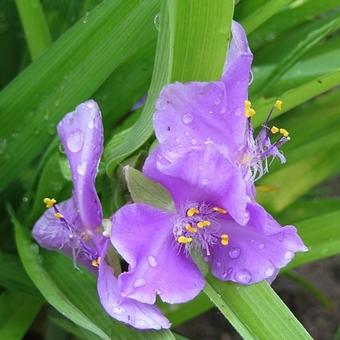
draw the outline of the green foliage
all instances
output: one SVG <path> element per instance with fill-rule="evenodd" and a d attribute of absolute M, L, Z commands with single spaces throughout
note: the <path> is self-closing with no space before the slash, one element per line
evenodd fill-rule
<path fill-rule="evenodd" d="M 103 310 L 97 298 L 95 277 L 83 269 L 75 270 L 70 259 L 56 253 L 38 249 L 30 238 L 29 230 L 43 211 L 41 200 L 46 196 L 55 196 L 59 201 L 70 196 L 71 188 L 64 156 L 58 148 L 55 129 L 57 122 L 80 102 L 91 97 L 98 101 L 103 113 L 106 143 L 97 185 L 107 217 L 129 198 L 171 210 L 173 206 L 168 193 L 131 166 L 125 167 L 124 176 L 119 176 L 122 161 L 139 150 L 136 159 L 147 153 L 153 140 L 152 117 L 155 102 L 163 86 L 168 82 L 197 80 L 207 81 L 219 78 L 230 38 L 230 24 L 233 16 L 245 26 L 254 56 L 254 81 L 250 88 L 250 97 L 257 113 L 253 121 L 256 127 L 260 127 L 277 97 L 283 100 L 283 111 L 275 111 L 270 124 L 284 127 L 290 132 L 291 142 L 283 148 L 288 162 L 283 167 L 275 160 L 269 174 L 261 179 L 258 184 L 258 200 L 283 223 L 295 224 L 309 249 L 306 253 L 298 254 L 284 271 L 322 301 L 323 295 L 290 269 L 340 253 L 339 225 L 340 221 L 339 199 L 330 197 L 328 186 L 322 198 L 313 190 L 328 179 L 340 173 L 340 101 L 337 88 L 340 84 L 340 50 L 339 46 L 340 1 L 243 0 L 234 2 L 230 0 L 93 0 L 81 1 L 23 0 L 10 1 L 0 0 L 0 85 L 3 89 L 0 94 L 0 186 L 2 203 L 10 202 L 14 209 L 11 222 L 4 206 L 0 207 L 0 285 L 3 289 L 0 296 L 1 316 L 0 338 L 19 339 L 27 332 L 44 302 L 59 312 L 45 322 L 61 331 L 86 339 L 172 339 L 180 337 L 169 331 L 153 332 L 138 332 L 113 320 Z M 310 336 L 267 283 L 247 287 L 219 282 L 208 275 L 205 291 L 192 301 L 182 305 L 160 305 L 175 327 L 216 306 L 245 339 L 306 339 Z M 129 110 L 147 92 L 148 96 L 145 106 L 132 114 Z M 126 183 L 131 197 L 126 196 Z"/>

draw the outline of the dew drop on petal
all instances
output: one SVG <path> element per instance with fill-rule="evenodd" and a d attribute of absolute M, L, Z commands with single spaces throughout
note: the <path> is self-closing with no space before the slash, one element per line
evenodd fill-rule
<path fill-rule="evenodd" d="M 87 107 L 91 109 L 95 107 L 95 102 L 91 100 L 87 102 Z"/>
<path fill-rule="evenodd" d="M 290 260 L 294 257 L 294 253 L 290 251 L 286 251 L 284 255 L 284 256 L 286 260 Z"/>
<path fill-rule="evenodd" d="M 251 280 L 251 275 L 249 271 L 244 269 L 239 271 L 235 274 L 235 280 L 240 283 L 242 284 L 246 284 L 250 282 Z"/>
<path fill-rule="evenodd" d="M 272 266 L 268 268 L 267 268 L 265 272 L 266 277 L 270 277 L 274 274 L 275 270 L 276 269 Z"/>
<path fill-rule="evenodd" d="M 141 319 L 136 319 L 135 324 L 136 327 L 139 328 L 144 328 L 148 326 L 148 323 L 145 321 Z"/>
<path fill-rule="evenodd" d="M 258 247 L 260 249 L 264 249 L 265 248 L 265 244 L 264 243 L 260 243 Z"/>
<path fill-rule="evenodd" d="M 113 308 L 113 313 L 118 314 L 122 314 L 126 311 L 123 307 L 119 306 Z"/>
<path fill-rule="evenodd" d="M 134 288 L 138 288 L 144 286 L 146 282 L 143 278 L 140 278 L 136 280 L 133 285 Z"/>
<path fill-rule="evenodd" d="M 182 118 L 182 120 L 184 124 L 188 124 L 192 122 L 193 118 L 194 117 L 190 114 L 184 114 Z"/>
<path fill-rule="evenodd" d="M 229 257 L 233 259 L 237 259 L 240 255 L 241 251 L 240 248 L 236 247 L 234 247 L 230 249 L 229 252 Z"/>
<path fill-rule="evenodd" d="M 93 129 L 94 127 L 94 120 L 93 119 L 88 122 L 88 127 L 89 129 Z"/>
<path fill-rule="evenodd" d="M 204 177 L 201 181 L 201 184 L 205 186 L 209 184 L 209 179 L 205 178 Z"/>
<path fill-rule="evenodd" d="M 217 261 L 219 262 L 216 262 L 216 266 L 219 267 L 221 267 L 221 262 Z"/>
<path fill-rule="evenodd" d="M 284 234 L 285 233 L 281 232 L 277 235 L 278 240 L 281 242 L 284 240 Z"/>
<path fill-rule="evenodd" d="M 196 145 L 197 144 L 197 140 L 193 138 L 191 141 L 192 146 L 193 145 Z"/>
<path fill-rule="evenodd" d="M 221 102 L 220 98 L 216 98 L 214 102 L 216 104 L 214 105 L 219 105 Z"/>
<path fill-rule="evenodd" d="M 151 267 L 156 267 L 158 263 L 157 264 L 157 260 L 154 256 L 150 255 L 148 257 L 148 262 Z"/>
<path fill-rule="evenodd" d="M 76 153 L 80 151 L 83 145 L 83 135 L 81 131 L 76 131 L 74 132 L 68 136 L 66 144 L 67 144 L 67 148 L 72 152 Z"/>
<path fill-rule="evenodd" d="M 213 111 L 211 110 L 208 111 L 209 114 L 213 114 Z"/>
<path fill-rule="evenodd" d="M 81 176 L 85 175 L 86 170 L 87 166 L 87 162 L 85 160 L 84 162 L 80 162 L 77 166 L 77 173 Z"/>

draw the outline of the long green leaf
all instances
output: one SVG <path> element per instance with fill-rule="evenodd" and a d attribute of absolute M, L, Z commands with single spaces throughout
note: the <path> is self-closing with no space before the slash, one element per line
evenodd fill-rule
<path fill-rule="evenodd" d="M 40 298 L 18 292 L 5 291 L 0 294 L 0 317 L 1 321 L 0 326 L 0 339 L 18 340 L 22 339 L 41 308 L 43 303 L 42 299 Z"/>
<path fill-rule="evenodd" d="M 31 56 L 32 60 L 36 60 L 49 46 L 51 43 L 51 39 L 48 26 L 40 0 L 15 0 L 20 16 L 22 25 L 25 33 L 26 39 Z"/>
<path fill-rule="evenodd" d="M 224 282 L 217 280 L 211 276 L 209 276 L 206 283 L 205 292 L 223 314 L 237 330 L 243 338 L 248 339 L 312 339 L 311 337 L 282 301 L 271 288 L 267 282 L 264 282 L 254 285 L 242 287 L 229 282 Z"/>
<path fill-rule="evenodd" d="M 119 134 L 115 136 L 106 148 L 107 171 L 110 175 L 118 161 L 127 156 L 143 145 L 152 134 L 152 127 L 151 120 L 154 109 L 154 103 L 162 87 L 167 83 L 177 81 L 218 79 L 221 74 L 230 33 L 230 26 L 233 10 L 233 1 L 216 0 L 212 3 L 202 0 L 191 0 L 185 1 L 171 0 L 163 3 L 163 8 L 159 16 L 160 24 L 160 33 L 157 45 L 157 51 L 152 81 L 148 95 L 148 99 L 141 115 L 137 122 L 130 129 L 128 133 L 123 132 L 124 138 Z"/>
<path fill-rule="evenodd" d="M 153 19 L 158 10 L 158 0 L 143 1 L 131 0 L 107 0 L 93 10 L 69 30 L 48 49 L 44 55 L 31 65 L 0 93 L 0 135 L 7 144 L 0 156 L 0 188 L 3 188 L 16 178 L 25 168 L 44 148 L 52 138 L 55 133 L 55 126 L 58 120 L 67 112 L 74 109 L 77 104 L 91 96 L 103 83 L 116 68 L 127 60 L 142 46 L 154 37 Z"/>

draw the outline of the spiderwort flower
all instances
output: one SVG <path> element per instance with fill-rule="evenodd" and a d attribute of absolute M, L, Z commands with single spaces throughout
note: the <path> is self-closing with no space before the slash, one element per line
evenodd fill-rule
<path fill-rule="evenodd" d="M 250 119 L 255 112 L 247 98 L 250 70 L 252 59 L 245 34 L 241 26 L 234 21 L 232 28 L 232 39 L 228 59 L 221 80 L 207 83 L 198 82 L 169 84 L 163 89 L 157 103 L 154 118 L 154 127 L 159 144 L 148 157 L 143 168 L 145 175 L 164 186 L 170 193 L 175 204 L 175 211 L 169 212 L 143 204 L 132 204 L 122 207 L 113 217 L 111 240 L 112 244 L 129 264 L 129 271 L 118 277 L 122 295 L 147 303 L 154 303 L 157 293 L 163 301 L 171 303 L 185 302 L 198 294 L 204 285 L 203 277 L 190 255 L 194 249 L 199 250 L 211 267 L 213 275 L 222 280 L 228 280 L 243 284 L 251 284 L 264 280 L 272 281 L 280 270 L 294 257 L 294 252 L 307 250 L 293 226 L 281 227 L 255 200 L 254 181 L 266 171 L 266 161 L 269 156 L 283 158 L 277 148 L 286 141 L 288 134 L 286 130 L 273 127 L 271 133 L 279 133 L 283 136 L 272 145 L 268 136 L 269 129 L 266 122 L 258 137 L 254 139 Z M 277 101 L 276 105 L 279 109 L 282 103 Z"/>
<path fill-rule="evenodd" d="M 141 303 L 128 298 L 122 298 L 119 289 L 117 279 L 114 275 L 113 270 L 106 260 L 106 255 L 109 244 L 109 240 L 102 228 L 103 220 L 102 208 L 95 187 L 95 179 L 100 159 L 103 149 L 103 129 L 100 110 L 95 101 L 90 100 L 79 105 L 74 112 L 68 113 L 59 124 L 57 130 L 69 162 L 74 186 L 72 198 L 58 204 L 55 199 L 43 199 L 48 209 L 36 223 L 33 229 L 33 237 L 44 248 L 60 251 L 67 255 L 72 256 L 75 263 L 79 262 L 98 275 L 98 282 L 97 286 L 99 297 L 104 308 L 112 317 L 141 329 L 152 329 L 169 328 L 169 323 L 155 306 Z"/>

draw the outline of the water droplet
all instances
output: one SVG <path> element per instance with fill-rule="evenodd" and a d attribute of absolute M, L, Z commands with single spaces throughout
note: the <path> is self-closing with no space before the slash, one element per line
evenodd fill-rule
<path fill-rule="evenodd" d="M 89 100 L 87 103 L 87 107 L 91 109 L 95 107 L 95 102 L 93 100 Z"/>
<path fill-rule="evenodd" d="M 144 286 L 146 282 L 143 278 L 140 278 L 138 279 L 134 282 L 133 287 L 138 288 Z"/>
<path fill-rule="evenodd" d="M 193 138 L 191 141 L 192 146 L 193 145 L 196 145 L 197 144 L 197 140 Z"/>
<path fill-rule="evenodd" d="M 184 114 L 182 118 L 182 120 L 184 124 L 188 124 L 192 122 L 193 118 L 194 117 L 190 114 Z"/>
<path fill-rule="evenodd" d="M 119 306 L 113 308 L 113 313 L 118 314 L 122 314 L 126 311 L 123 307 Z"/>
<path fill-rule="evenodd" d="M 201 181 L 201 184 L 204 185 L 208 185 L 209 183 L 209 179 L 205 178 L 204 177 Z"/>
<path fill-rule="evenodd" d="M 234 247 L 230 249 L 229 252 L 229 257 L 233 259 L 237 259 L 240 255 L 241 251 L 240 248 L 236 247 Z"/>
<path fill-rule="evenodd" d="M 87 166 L 87 162 L 85 161 L 81 162 L 77 165 L 77 173 L 81 176 L 85 175 L 86 170 Z"/>
<path fill-rule="evenodd" d="M 25 195 L 22 199 L 24 203 L 28 202 L 28 197 L 26 196 Z"/>
<path fill-rule="evenodd" d="M 216 262 L 216 266 L 219 267 L 221 267 L 221 262 L 217 261 L 219 262 Z"/>
<path fill-rule="evenodd" d="M 264 243 L 260 243 L 258 247 L 260 249 L 264 249 L 265 248 L 265 244 Z"/>
<path fill-rule="evenodd" d="M 187 137 L 191 134 L 187 131 L 186 130 L 185 134 Z"/>
<path fill-rule="evenodd" d="M 136 328 L 146 328 L 148 325 L 149 324 L 145 321 L 141 319 L 136 319 L 135 324 Z"/>
<path fill-rule="evenodd" d="M 148 262 L 151 267 L 156 267 L 158 263 L 157 264 L 157 260 L 154 256 L 150 255 L 148 257 Z"/>
<path fill-rule="evenodd" d="M 213 114 L 213 111 L 211 110 L 208 111 L 209 114 Z"/>
<path fill-rule="evenodd" d="M 0 154 L 3 154 L 5 151 L 7 147 L 7 140 L 5 138 L 1 138 L 0 141 Z"/>
<path fill-rule="evenodd" d="M 282 232 L 278 234 L 277 237 L 278 241 L 282 242 L 284 239 L 284 233 Z"/>
<path fill-rule="evenodd" d="M 67 139 L 67 143 L 66 141 L 67 146 L 70 151 L 75 153 L 80 151 L 82 147 L 83 143 L 83 135 L 81 131 L 74 131 Z"/>
<path fill-rule="evenodd" d="M 92 118 L 88 123 L 88 127 L 89 129 L 93 129 L 95 124 L 94 125 L 94 121 Z"/>
<path fill-rule="evenodd" d="M 158 13 L 154 18 L 154 23 L 155 27 L 157 30 L 158 32 L 160 29 L 160 17 Z"/>
<path fill-rule="evenodd" d="M 294 257 L 294 253 L 290 251 L 286 251 L 284 255 L 284 256 L 286 260 L 290 260 Z"/>
<path fill-rule="evenodd" d="M 251 275 L 249 271 L 244 269 L 237 272 L 235 276 L 236 281 L 242 284 L 246 284 L 250 282 L 251 280 Z"/>
<path fill-rule="evenodd" d="M 267 268 L 265 272 L 266 277 L 270 277 L 274 274 L 275 270 L 276 269 L 272 266 L 268 268 Z"/>
<path fill-rule="evenodd" d="M 216 104 L 214 105 L 219 105 L 221 103 L 221 99 L 220 98 L 216 98 L 214 102 Z"/>

